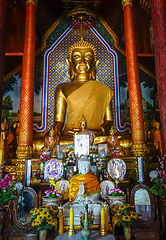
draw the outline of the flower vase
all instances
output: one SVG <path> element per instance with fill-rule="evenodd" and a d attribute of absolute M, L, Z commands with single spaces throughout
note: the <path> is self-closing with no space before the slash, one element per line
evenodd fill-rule
<path fill-rule="evenodd" d="M 35 183 L 41 183 L 41 179 L 35 179 Z"/>
<path fill-rule="evenodd" d="M 131 227 L 129 226 L 124 226 L 123 231 L 124 229 L 124 239 L 127 240 L 131 240 Z"/>
<path fill-rule="evenodd" d="M 2 236 L 3 228 L 7 215 L 7 210 L 5 210 L 5 205 L 0 204 L 0 236 Z"/>
<path fill-rule="evenodd" d="M 52 205 L 57 207 L 58 209 L 58 207 L 61 203 L 62 201 L 62 197 L 56 198 L 58 199 L 54 198 L 52 198 L 44 197 L 43 195 L 42 200 L 42 204 L 45 205 Z"/>
<path fill-rule="evenodd" d="M 46 240 L 47 238 L 47 229 L 41 229 L 39 232 L 39 240 Z"/>
<path fill-rule="evenodd" d="M 107 201 L 109 205 L 111 210 L 113 210 L 113 208 L 117 205 L 124 205 L 126 202 L 126 195 L 122 196 L 115 196 L 107 195 Z"/>

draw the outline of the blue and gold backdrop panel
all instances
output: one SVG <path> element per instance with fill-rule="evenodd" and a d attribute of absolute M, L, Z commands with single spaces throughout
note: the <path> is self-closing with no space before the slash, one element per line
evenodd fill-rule
<path fill-rule="evenodd" d="M 71 45 L 75 42 L 78 41 L 79 30 L 77 29 L 73 29 L 63 40 L 49 55 L 48 60 L 48 115 L 47 130 L 50 130 L 54 122 L 54 107 L 55 89 L 58 84 L 68 81 L 70 81 L 69 77 L 68 68 L 66 61 L 66 59 L 68 56 L 68 50 Z M 115 112 L 114 99 L 114 72 L 113 55 L 107 52 L 106 48 L 103 45 L 92 31 L 88 29 L 84 30 L 85 39 L 89 42 L 90 42 L 96 47 L 97 51 L 97 56 L 100 60 L 100 63 L 98 67 L 96 76 L 96 80 L 102 82 L 107 85 L 112 89 L 113 93 L 113 112 Z"/>

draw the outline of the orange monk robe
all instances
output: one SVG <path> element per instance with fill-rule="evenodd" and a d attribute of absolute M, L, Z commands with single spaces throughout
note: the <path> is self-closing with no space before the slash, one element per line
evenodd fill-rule
<path fill-rule="evenodd" d="M 161 137 L 161 133 L 160 129 L 156 129 L 154 133 L 154 146 L 155 146 L 157 150 L 163 150 L 162 140 Z"/>
<path fill-rule="evenodd" d="M 69 202 L 75 201 L 74 200 L 79 190 L 79 186 L 83 181 L 85 193 L 84 196 L 89 196 L 99 192 L 101 192 L 101 190 L 99 182 L 97 177 L 93 174 L 89 172 L 86 174 L 78 174 L 70 179 L 69 199 Z"/>

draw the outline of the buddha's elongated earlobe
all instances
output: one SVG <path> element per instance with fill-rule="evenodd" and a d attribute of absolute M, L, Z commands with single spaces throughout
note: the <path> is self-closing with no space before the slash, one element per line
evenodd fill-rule
<path fill-rule="evenodd" d="M 66 58 L 66 61 L 68 65 L 71 82 L 74 78 L 75 76 L 73 69 L 72 71 L 71 63 L 69 59 L 70 58 Z"/>

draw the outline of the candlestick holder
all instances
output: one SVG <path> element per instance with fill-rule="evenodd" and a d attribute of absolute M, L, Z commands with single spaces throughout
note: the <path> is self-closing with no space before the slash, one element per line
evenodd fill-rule
<path fill-rule="evenodd" d="M 66 233 L 70 236 L 77 234 L 76 233 L 73 227 L 74 226 L 70 226 L 68 232 Z"/>
<path fill-rule="evenodd" d="M 103 235 L 107 235 L 107 231 L 105 225 L 103 224 L 101 224 L 101 227 L 99 231 L 99 234 L 105 236 Z"/>

